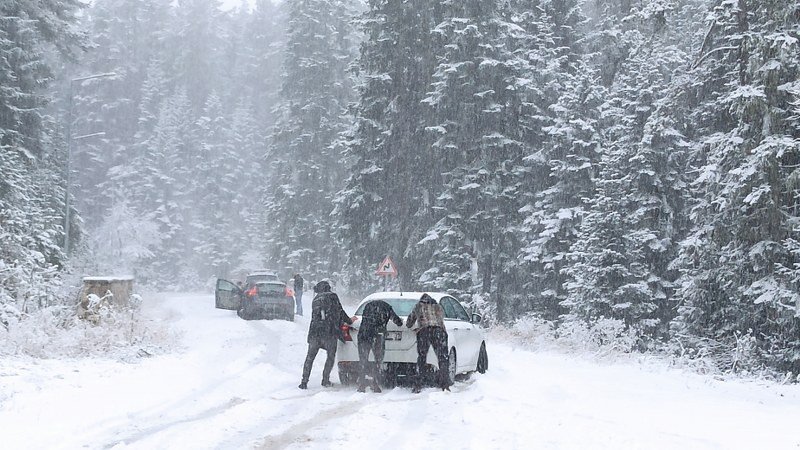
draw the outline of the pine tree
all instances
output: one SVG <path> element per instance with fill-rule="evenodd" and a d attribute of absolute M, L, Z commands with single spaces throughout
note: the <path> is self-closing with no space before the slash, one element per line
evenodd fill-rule
<path fill-rule="evenodd" d="M 797 191 L 795 181 L 798 162 L 798 131 L 792 105 L 797 101 L 795 85 L 798 74 L 798 4 L 793 1 L 755 1 L 737 0 L 723 2 L 714 8 L 709 27 L 701 48 L 693 63 L 692 79 L 687 81 L 687 92 L 696 101 L 692 118 L 698 143 L 692 155 L 698 176 L 693 182 L 697 198 L 692 211 L 694 230 L 683 243 L 680 257 L 675 265 L 682 270 L 679 316 L 674 324 L 676 334 L 682 342 L 712 351 L 729 369 L 765 363 L 781 370 L 800 371 L 800 343 L 796 337 L 800 323 L 797 319 L 796 250 Z M 743 342 L 751 342 L 758 353 L 742 355 Z"/>
<path fill-rule="evenodd" d="M 572 245 L 577 241 L 581 222 L 586 209 L 586 200 L 594 194 L 597 165 L 603 145 L 600 133 L 600 105 L 604 96 L 604 91 L 588 67 L 583 75 L 573 77 L 565 76 L 562 96 L 552 109 L 556 112 L 552 125 L 544 128 L 548 135 L 540 152 L 529 155 L 526 159 L 533 174 L 547 173 L 545 185 L 539 189 L 532 191 L 532 200 L 522 211 L 528 214 L 523 225 L 529 240 L 521 251 L 530 271 L 526 284 L 527 291 L 535 293 L 526 305 L 520 305 L 521 311 L 533 311 L 547 319 L 554 320 L 564 313 L 563 304 L 567 296 L 565 271 Z"/>
<path fill-rule="evenodd" d="M 45 89 L 52 80 L 52 62 L 47 55 L 71 58 L 76 50 L 86 44 L 84 35 L 75 27 L 76 17 L 81 5 L 77 0 L 43 4 L 26 0 L 11 0 L 0 3 L 0 175 L 0 269 L 0 323 L 5 323 L 7 313 L 11 315 L 50 304 L 56 296 L 47 288 L 58 286 L 55 276 L 56 268 L 65 264 L 62 250 L 65 188 L 60 164 L 65 156 L 56 147 L 59 139 L 48 139 L 47 134 L 55 128 L 46 116 L 45 107 L 49 99 Z"/>
<path fill-rule="evenodd" d="M 288 32 L 279 117 L 272 136 L 269 154 L 269 180 L 266 206 L 269 216 L 265 225 L 270 246 L 269 257 L 272 264 L 283 264 L 308 273 L 326 274 L 338 268 L 336 257 L 338 250 L 331 238 L 334 225 L 329 216 L 333 208 L 332 195 L 341 185 L 343 166 L 335 147 L 345 124 L 344 116 L 353 92 L 346 68 L 353 59 L 354 37 L 349 23 L 352 18 L 348 3 L 325 0 L 303 0 L 289 2 Z"/>
<path fill-rule="evenodd" d="M 167 56 L 163 61 L 169 65 L 167 71 L 173 75 L 176 85 L 185 89 L 192 106 L 192 110 L 196 115 L 203 109 L 208 96 L 222 80 L 230 77 L 229 68 L 224 66 L 224 42 L 229 36 L 229 30 L 225 29 L 225 13 L 221 10 L 219 0 L 179 0 L 175 7 L 175 18 L 166 37 L 167 49 Z"/>
<path fill-rule="evenodd" d="M 520 214 L 524 173 L 523 156 L 529 149 L 544 107 L 540 90 L 549 78 L 545 64 L 549 28 L 544 14 L 523 13 L 522 5 L 517 9 L 473 1 L 463 2 L 443 2 L 444 20 L 434 30 L 438 63 L 432 79 L 432 90 L 423 102 L 431 106 L 429 132 L 435 140 L 432 146 L 440 175 L 431 178 L 430 193 L 437 193 L 434 209 L 437 222 L 418 248 L 434 247 L 431 255 L 420 281 L 455 294 L 490 293 L 498 306 L 507 303 L 516 290 L 518 241 L 515 229 L 522 221 Z"/>
<path fill-rule="evenodd" d="M 525 158 L 526 171 L 531 175 L 524 188 L 526 204 L 521 211 L 525 217 L 520 228 L 524 243 L 520 250 L 525 266 L 524 288 L 528 295 L 512 308 L 517 314 L 531 311 L 549 320 L 555 320 L 565 311 L 561 304 L 566 298 L 566 279 L 563 272 L 571 246 L 575 243 L 586 200 L 594 193 L 594 179 L 602 145 L 600 133 L 600 106 L 606 92 L 599 84 L 596 73 L 584 60 L 583 49 L 580 43 L 586 31 L 583 27 L 585 18 L 576 1 L 559 1 L 545 3 L 548 21 L 552 23 L 552 36 L 546 42 L 550 51 L 547 60 L 548 77 L 543 80 L 539 88 L 543 113 L 537 123 L 541 131 L 536 136 Z"/>
<path fill-rule="evenodd" d="M 81 83 L 73 83 L 73 136 L 103 132 L 104 136 L 75 141 L 74 164 L 82 169 L 76 173 L 76 206 L 90 229 L 106 217 L 115 195 L 120 202 L 119 184 L 110 180 L 109 172 L 113 169 L 117 171 L 131 162 L 133 156 L 129 149 L 135 144 L 141 91 L 151 59 L 163 55 L 165 32 L 170 15 L 169 5 L 161 1 L 101 0 L 92 4 L 85 21 L 91 30 L 94 47 L 81 58 L 79 66 L 68 66 L 66 76 L 78 77 L 88 74 L 114 74 L 113 76 Z"/>
<path fill-rule="evenodd" d="M 230 48 L 225 54 L 235 55 L 235 60 L 228 63 L 227 68 L 237 68 L 230 75 L 234 82 L 226 83 L 222 92 L 227 92 L 222 98 L 228 98 L 227 104 L 235 104 L 246 101 L 252 105 L 254 117 L 266 130 L 271 130 L 276 120 L 275 112 L 280 101 L 281 81 L 281 73 L 286 35 L 286 3 L 276 4 L 268 0 L 257 0 L 250 12 L 241 12 L 232 25 L 236 39 L 231 39 Z"/>
<path fill-rule="evenodd" d="M 673 13 L 662 9 L 666 4 L 654 2 L 647 7 L 605 24 L 617 27 L 618 43 L 626 50 L 616 63 L 606 102 L 602 107 L 605 120 L 604 148 L 596 181 L 598 189 L 587 205 L 587 211 L 572 249 L 572 264 L 564 272 L 570 275 L 568 306 L 571 317 L 590 322 L 602 317 L 622 320 L 647 346 L 653 338 L 666 338 L 667 325 L 673 316 L 672 294 L 676 275 L 669 266 L 675 254 L 676 244 L 684 231 L 679 218 L 683 213 L 685 185 L 682 176 L 685 148 L 680 125 L 672 119 L 674 101 L 666 97 L 675 93 L 669 87 L 675 81 L 674 74 L 683 72 L 687 58 L 688 42 L 679 40 L 685 31 Z"/>
<path fill-rule="evenodd" d="M 229 232 L 236 231 L 234 247 L 237 253 L 239 267 L 244 271 L 253 267 L 243 267 L 247 253 L 264 255 L 263 223 L 267 223 L 267 218 L 261 204 L 260 191 L 266 171 L 263 161 L 267 146 L 266 131 L 262 129 L 257 117 L 259 113 L 248 101 L 241 101 L 234 111 L 231 118 L 232 147 L 234 150 L 229 161 L 232 165 L 230 169 L 237 187 L 237 194 L 231 205 L 235 207 L 234 229 Z"/>
<path fill-rule="evenodd" d="M 438 177 L 438 164 L 430 150 L 431 140 L 425 129 L 428 123 L 422 101 L 427 95 L 435 66 L 431 29 L 442 20 L 438 3 L 419 0 L 400 2 L 384 0 L 370 0 L 369 9 L 360 20 L 366 41 L 362 44 L 358 65 L 359 73 L 359 99 L 354 111 L 355 123 L 348 135 L 347 155 L 351 163 L 348 180 L 336 200 L 337 233 L 346 250 L 347 266 L 352 275 L 352 285 L 363 288 L 376 283 L 371 270 L 387 255 L 392 256 L 400 273 L 400 283 L 413 283 L 412 246 L 422 239 L 433 222 L 431 210 L 436 193 L 430 191 L 431 180 Z"/>
<path fill-rule="evenodd" d="M 147 141 L 141 158 L 135 166 L 136 185 L 131 187 L 131 198 L 137 211 L 157 223 L 162 237 L 162 245 L 151 261 L 144 265 L 145 273 L 139 274 L 143 282 L 164 285 L 179 285 L 190 277 L 184 270 L 192 252 L 186 231 L 190 220 L 195 215 L 189 197 L 191 181 L 196 179 L 191 166 L 187 166 L 184 161 L 196 161 L 194 151 L 196 144 L 193 140 L 193 127 L 190 101 L 183 89 L 163 101 L 151 138 Z"/>
<path fill-rule="evenodd" d="M 243 178 L 241 161 L 234 146 L 234 139 L 232 126 L 223 110 L 220 98 L 213 91 L 209 96 L 202 115 L 195 124 L 195 130 L 193 134 L 197 140 L 197 163 L 192 171 L 195 182 L 187 185 L 189 198 L 195 199 L 188 225 L 190 231 L 186 235 L 193 251 L 188 265 L 197 268 L 201 279 L 213 276 L 224 278 L 228 276 L 231 268 L 236 264 L 240 248 L 237 242 L 242 224 L 239 219 L 239 181 Z"/>

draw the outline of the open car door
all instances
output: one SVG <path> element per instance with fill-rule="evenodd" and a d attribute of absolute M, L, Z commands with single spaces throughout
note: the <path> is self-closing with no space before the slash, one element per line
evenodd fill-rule
<path fill-rule="evenodd" d="M 220 309 L 239 310 L 242 293 L 241 289 L 235 284 L 227 280 L 217 278 L 215 294 L 215 306 Z"/>

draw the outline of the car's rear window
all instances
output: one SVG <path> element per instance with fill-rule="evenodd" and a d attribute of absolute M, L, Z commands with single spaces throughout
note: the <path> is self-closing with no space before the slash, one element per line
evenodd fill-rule
<path fill-rule="evenodd" d="M 258 293 L 261 294 L 283 294 L 285 290 L 285 285 L 281 283 L 261 283 L 257 285 Z"/>
<path fill-rule="evenodd" d="M 267 274 L 261 275 L 253 275 L 247 276 L 246 280 L 246 284 L 252 285 L 259 282 L 266 281 L 278 281 L 279 279 L 277 275 Z"/>
<path fill-rule="evenodd" d="M 391 298 L 387 299 L 381 299 L 391 305 L 396 314 L 401 317 L 404 317 L 409 315 L 418 301 L 418 299 L 408 298 Z M 357 315 L 362 315 L 366 302 L 359 307 L 355 313 Z"/>

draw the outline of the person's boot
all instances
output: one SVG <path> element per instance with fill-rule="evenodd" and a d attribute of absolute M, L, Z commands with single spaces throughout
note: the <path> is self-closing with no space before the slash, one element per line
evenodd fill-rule
<path fill-rule="evenodd" d="M 412 389 L 412 393 L 417 394 L 418 394 L 422 391 L 421 390 L 420 386 L 415 385 Z"/>
<path fill-rule="evenodd" d="M 381 393 L 382 391 L 377 381 L 373 380 L 372 385 L 371 383 L 371 388 L 374 393 Z"/>
<path fill-rule="evenodd" d="M 303 389 L 303 390 L 307 389 L 307 382 L 302 380 L 298 387 L 299 389 Z"/>
<path fill-rule="evenodd" d="M 362 393 L 364 393 L 366 390 L 366 385 L 362 383 L 358 385 L 357 392 Z"/>
<path fill-rule="evenodd" d="M 332 387 L 333 385 L 331 381 L 326 379 L 323 379 L 321 383 L 322 386 L 327 388 L 328 387 Z"/>

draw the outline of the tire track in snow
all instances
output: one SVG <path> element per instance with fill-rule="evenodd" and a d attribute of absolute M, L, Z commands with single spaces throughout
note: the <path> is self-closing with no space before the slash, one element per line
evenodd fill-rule
<path fill-rule="evenodd" d="M 191 422 L 207 419 L 225 412 L 230 409 L 245 402 L 246 400 L 236 397 L 227 402 L 214 407 L 199 412 L 193 416 L 153 426 L 140 430 L 133 434 L 117 439 L 113 442 L 105 445 L 101 448 L 110 449 L 120 444 L 129 445 L 143 439 L 174 426 Z"/>
<path fill-rule="evenodd" d="M 408 407 L 397 417 L 391 417 L 387 414 L 380 414 L 384 419 L 402 424 L 388 429 L 397 430 L 382 437 L 383 445 L 379 445 L 374 448 L 390 448 L 397 442 L 405 437 L 408 429 L 416 424 L 420 416 L 425 416 L 430 407 L 432 401 L 436 403 L 435 399 L 430 398 L 430 394 L 439 392 L 426 389 L 423 393 L 404 396 L 399 398 L 386 396 L 386 393 L 375 396 L 368 393 L 358 395 L 368 395 L 366 402 L 352 401 L 351 397 L 317 412 L 312 416 L 294 424 L 278 434 L 267 436 L 256 442 L 253 448 L 262 450 L 267 449 L 284 448 L 294 444 L 300 445 L 309 444 L 319 445 L 312 436 L 314 429 L 323 428 L 328 428 L 330 422 L 345 421 L 357 414 L 366 414 L 373 415 L 375 409 L 384 411 L 391 410 L 383 406 L 401 403 Z M 304 402 L 300 399 L 312 397 L 318 393 L 310 395 L 302 393 L 285 397 L 270 397 L 274 400 L 290 401 L 293 407 Z M 460 382 L 452 387 L 453 394 L 470 389 L 474 379 L 464 382 Z M 321 392 L 331 392 L 342 391 L 342 389 L 336 389 Z"/>
<path fill-rule="evenodd" d="M 267 436 L 257 443 L 254 448 L 266 450 L 278 448 L 283 448 L 291 444 L 296 443 L 310 442 L 314 440 L 306 434 L 314 428 L 321 426 L 330 421 L 343 418 L 341 416 L 351 415 L 357 412 L 361 409 L 362 405 L 355 403 L 350 403 L 344 402 L 319 411 L 311 417 L 298 422 L 279 434 L 274 436 Z"/>

